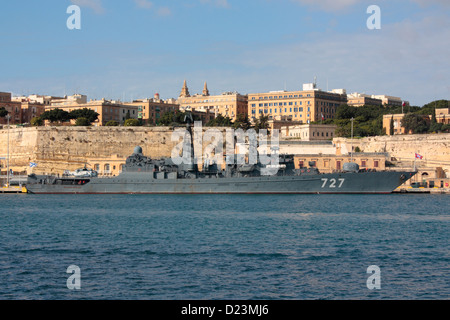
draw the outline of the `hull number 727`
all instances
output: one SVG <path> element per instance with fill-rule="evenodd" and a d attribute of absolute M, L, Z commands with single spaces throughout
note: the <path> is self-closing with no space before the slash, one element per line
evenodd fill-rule
<path fill-rule="evenodd" d="M 329 178 L 323 178 L 321 179 L 323 183 L 321 187 L 321 188 L 325 188 L 328 185 L 329 188 L 341 188 L 345 180 L 344 178 L 334 179 L 336 178 L 327 179 Z"/>

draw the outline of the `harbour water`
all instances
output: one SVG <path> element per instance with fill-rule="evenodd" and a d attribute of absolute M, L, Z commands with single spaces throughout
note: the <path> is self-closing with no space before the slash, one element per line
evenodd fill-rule
<path fill-rule="evenodd" d="M 130 195 L 1 195 L 0 246 L 0 299 L 137 299 L 156 300 L 229 299 L 256 300 L 365 299 L 450 299 L 450 195 Z M 72 265 L 79 266 L 80 289 L 68 289 L 67 280 L 72 274 L 66 271 Z M 369 289 L 367 268 L 374 265 L 379 267 L 379 289 Z"/>

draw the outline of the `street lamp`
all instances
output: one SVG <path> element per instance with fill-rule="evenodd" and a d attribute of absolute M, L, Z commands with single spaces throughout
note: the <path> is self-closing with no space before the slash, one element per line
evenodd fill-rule
<path fill-rule="evenodd" d="M 351 162 L 353 162 L 353 123 L 354 119 L 352 116 L 351 121 Z"/>
<path fill-rule="evenodd" d="M 7 183 L 6 187 L 9 188 L 10 177 L 9 160 L 9 122 L 11 117 L 9 114 L 6 116 L 8 129 L 7 134 Z"/>

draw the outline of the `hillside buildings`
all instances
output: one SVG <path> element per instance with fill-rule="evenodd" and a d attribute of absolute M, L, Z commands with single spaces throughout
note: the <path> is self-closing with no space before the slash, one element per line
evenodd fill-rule
<path fill-rule="evenodd" d="M 124 105 L 126 106 L 137 107 L 137 118 L 142 120 L 142 124 L 152 125 L 156 125 L 163 114 L 169 112 L 174 112 L 179 110 L 179 106 L 174 99 L 164 100 L 160 99 L 159 93 L 156 93 L 153 98 L 142 99 L 134 100 L 131 102 L 125 102 Z"/>
<path fill-rule="evenodd" d="M 346 103 L 350 106 L 353 106 L 358 107 L 366 105 L 377 106 L 382 106 L 383 103 L 381 99 L 374 98 L 373 96 L 360 93 L 354 93 L 347 95 L 348 102 Z"/>
<path fill-rule="evenodd" d="M 436 108 L 435 111 L 436 121 L 437 123 L 450 124 L 450 107 L 448 108 Z"/>
<path fill-rule="evenodd" d="M 0 108 L 5 108 L 8 113 L 10 117 L 9 122 L 11 124 L 19 124 L 21 123 L 22 117 L 21 102 L 13 101 L 12 101 L 11 97 L 11 93 L 1 92 L 0 93 Z M 3 117 L 4 118 L 0 118 L 0 124 L 5 124 L 7 123 L 7 119 Z"/>
<path fill-rule="evenodd" d="M 191 96 L 185 80 L 182 89 L 177 101 L 180 107 L 180 111 L 195 111 L 201 113 L 208 113 L 213 114 L 216 118 L 219 114 L 225 117 L 229 117 L 232 121 L 236 120 L 239 114 L 246 115 L 248 110 L 247 97 L 246 95 L 242 95 L 236 92 L 225 92 L 219 95 L 210 95 L 206 81 L 202 93 L 203 94 L 195 94 Z"/>
<path fill-rule="evenodd" d="M 280 132 L 282 138 L 291 138 L 303 141 L 316 141 L 331 140 L 335 137 L 335 133 L 337 126 L 333 125 L 309 124 L 301 124 L 303 125 L 286 126 L 282 126 Z"/>
<path fill-rule="evenodd" d="M 262 93 L 254 93 L 248 95 L 248 117 L 253 121 L 257 119 L 261 116 L 268 116 L 269 119 L 293 121 L 301 123 L 307 123 L 334 118 L 337 108 L 341 105 L 347 103 L 347 98 L 345 90 L 341 89 L 330 92 L 321 90 L 316 88 L 316 84 L 304 84 L 302 91 L 273 91 Z"/>

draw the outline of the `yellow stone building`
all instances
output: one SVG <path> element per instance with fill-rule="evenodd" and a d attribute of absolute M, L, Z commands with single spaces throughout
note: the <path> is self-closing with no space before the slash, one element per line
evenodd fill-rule
<path fill-rule="evenodd" d="M 309 123 L 315 121 L 319 121 L 334 118 L 337 108 L 342 104 L 347 103 L 347 97 L 344 90 L 334 90 L 333 92 L 323 91 L 316 88 L 315 84 L 305 84 L 302 91 L 274 91 L 263 93 L 254 93 L 248 95 L 248 117 L 253 121 L 262 115 L 267 116 L 271 119 L 280 120 L 295 121 L 301 123 Z"/>
<path fill-rule="evenodd" d="M 174 99 L 165 100 L 161 100 L 159 95 L 157 92 L 152 99 L 143 99 L 135 100 L 131 102 L 124 103 L 124 105 L 129 106 L 133 106 L 138 108 L 138 118 L 142 120 L 144 124 L 151 124 L 156 125 L 159 121 L 160 118 L 164 113 L 177 111 L 179 110 L 179 106 Z"/>
<path fill-rule="evenodd" d="M 236 92 L 225 92 L 220 95 L 210 95 L 206 81 L 202 93 L 203 94 L 196 94 L 191 96 L 188 89 L 186 81 L 184 81 L 183 87 L 177 102 L 180 106 L 180 111 L 185 111 L 187 110 L 206 113 L 207 111 L 215 116 L 221 115 L 224 117 L 229 117 L 232 121 L 236 120 L 239 114 L 247 115 L 248 113 L 247 95 L 242 95 Z"/>
<path fill-rule="evenodd" d="M 437 123 L 450 124 L 450 108 L 436 108 L 436 119 Z"/>
<path fill-rule="evenodd" d="M 377 106 L 382 106 L 382 101 L 381 99 L 373 98 L 372 96 L 360 93 L 353 93 L 348 95 L 347 96 L 348 102 L 346 103 L 350 106 L 353 106 L 358 107 L 366 105 Z"/>
<path fill-rule="evenodd" d="M 82 95 L 74 95 L 58 100 L 52 101 L 51 106 L 46 106 L 44 110 L 61 109 L 70 112 L 77 109 L 87 108 L 93 110 L 99 114 L 97 120 L 91 125 L 98 126 L 105 126 L 108 121 L 116 121 L 120 124 L 123 124 L 127 118 L 138 119 L 138 106 L 130 105 L 126 105 L 119 101 L 112 101 L 104 99 L 98 100 L 94 100 L 87 102 L 86 96 Z M 71 121 L 72 125 L 75 121 Z"/>

